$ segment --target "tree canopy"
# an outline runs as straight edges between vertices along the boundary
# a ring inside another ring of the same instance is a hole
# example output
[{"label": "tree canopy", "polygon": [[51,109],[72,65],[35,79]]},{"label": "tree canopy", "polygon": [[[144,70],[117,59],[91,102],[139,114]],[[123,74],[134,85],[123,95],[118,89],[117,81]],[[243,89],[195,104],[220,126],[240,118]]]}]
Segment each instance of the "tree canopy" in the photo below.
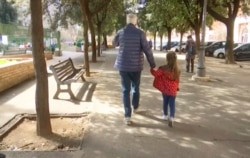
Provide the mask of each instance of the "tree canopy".
[{"label": "tree canopy", "polygon": [[0,23],[8,24],[15,23],[16,23],[17,19],[18,16],[17,11],[13,6],[13,2],[9,2],[6,0],[0,0]]}]

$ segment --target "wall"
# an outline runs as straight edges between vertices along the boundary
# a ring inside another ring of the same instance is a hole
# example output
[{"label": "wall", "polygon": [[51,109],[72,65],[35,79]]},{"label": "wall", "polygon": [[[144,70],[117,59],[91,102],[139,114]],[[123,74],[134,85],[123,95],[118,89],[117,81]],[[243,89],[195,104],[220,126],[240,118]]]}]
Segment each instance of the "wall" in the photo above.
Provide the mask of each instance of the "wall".
[{"label": "wall", "polygon": [[20,59],[21,61],[11,63],[4,65],[0,67],[0,92],[1,92],[18,84],[26,80],[34,77],[35,75],[33,63],[33,60],[31,59]]},{"label": "wall", "polygon": [[246,15],[240,15],[242,16],[238,16],[235,21],[235,26],[234,37],[234,41],[242,43],[245,43],[250,42],[250,17]]}]

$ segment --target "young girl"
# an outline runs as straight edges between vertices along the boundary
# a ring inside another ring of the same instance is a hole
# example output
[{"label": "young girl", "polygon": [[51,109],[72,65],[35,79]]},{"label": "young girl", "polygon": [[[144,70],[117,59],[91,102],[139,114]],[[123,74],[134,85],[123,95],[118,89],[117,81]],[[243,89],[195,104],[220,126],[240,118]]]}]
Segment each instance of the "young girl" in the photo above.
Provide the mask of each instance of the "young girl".
[{"label": "young girl", "polygon": [[[179,86],[180,72],[178,68],[177,62],[177,58],[176,53],[171,51],[172,52],[168,52],[166,56],[166,60],[167,64],[161,66],[157,69],[151,69],[151,74],[155,77],[154,81],[153,86],[162,92],[163,100],[163,119],[169,121],[168,124],[171,127],[173,127],[173,123],[175,115],[175,102],[176,94],[179,89]],[[169,118],[168,111],[168,106],[170,110],[170,116]]]}]

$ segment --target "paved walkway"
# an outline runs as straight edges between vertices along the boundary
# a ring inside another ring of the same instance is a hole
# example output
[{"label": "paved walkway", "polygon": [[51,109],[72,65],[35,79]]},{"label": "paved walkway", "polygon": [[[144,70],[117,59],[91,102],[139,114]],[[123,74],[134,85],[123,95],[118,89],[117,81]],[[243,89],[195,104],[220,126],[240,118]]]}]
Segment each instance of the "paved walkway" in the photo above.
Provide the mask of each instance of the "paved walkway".
[{"label": "paved walkway", "polygon": [[[86,98],[82,95],[82,102],[73,102],[68,100],[67,95],[60,95],[61,100],[56,100],[52,99],[56,86],[53,76],[49,76],[49,87],[50,109],[51,113],[69,113],[90,112],[90,122],[88,130],[83,139],[83,150],[72,152],[32,152],[28,151],[4,152],[8,158],[19,158],[23,157],[38,158],[44,158],[48,157],[59,158],[127,158],[131,157],[140,158],[159,158],[163,157],[172,158],[209,158],[213,157],[218,158],[248,158],[250,154],[250,86],[249,82],[250,76],[250,62],[240,62],[243,68],[238,65],[228,65],[222,64],[223,60],[212,58],[206,58],[206,66],[207,76],[211,76],[212,82],[191,81],[190,79],[193,74],[184,72],[185,63],[184,59],[184,55],[178,55],[180,69],[182,70],[180,88],[176,102],[176,122],[173,128],[169,128],[166,122],[160,119],[162,107],[162,98],[160,93],[152,87],[153,78],[149,72],[149,66],[145,61],[145,68],[142,74],[141,91],[141,105],[139,114],[132,115],[135,123],[131,126],[124,125],[123,118],[123,109],[121,101],[120,80],[118,73],[113,67],[114,62],[117,50],[106,50],[98,59],[98,63],[91,63],[91,67],[92,77],[86,78],[90,84],[97,85],[92,98]],[[35,82],[32,80],[10,90],[0,95],[0,125],[2,125],[17,113],[35,113],[34,98]],[[63,57],[56,57],[47,63],[48,66],[66,58],[72,57],[75,63],[81,65],[83,61],[83,53],[69,52],[63,52]],[[157,65],[165,64],[165,53],[156,51],[154,54]],[[82,82],[73,84],[73,89],[75,93],[79,92],[82,87]]]}]

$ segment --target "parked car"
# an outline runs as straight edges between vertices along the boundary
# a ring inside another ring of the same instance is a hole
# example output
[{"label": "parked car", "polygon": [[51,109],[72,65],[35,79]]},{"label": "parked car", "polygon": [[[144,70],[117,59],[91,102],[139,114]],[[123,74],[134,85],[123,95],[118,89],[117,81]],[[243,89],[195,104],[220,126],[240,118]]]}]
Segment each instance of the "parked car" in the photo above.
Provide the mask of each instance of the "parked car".
[{"label": "parked car", "polygon": [[[225,58],[225,48],[220,48],[216,50],[215,50],[213,54],[214,57],[219,58]],[[233,49],[234,48],[238,46],[242,44],[240,43],[234,43]]]},{"label": "parked car", "polygon": [[152,48],[154,49],[154,47],[158,50],[160,50],[161,44],[159,41],[154,42],[156,43],[152,42],[153,46]]},{"label": "parked car", "polygon": [[234,48],[233,51],[234,57],[236,61],[241,60],[250,60],[250,43],[246,43],[241,45],[240,45]]},{"label": "parked car", "polygon": [[[176,41],[171,41],[170,44],[170,49],[173,47],[178,45],[180,43]],[[165,50],[167,50],[168,43],[164,44],[166,45],[163,45],[162,49]]]},{"label": "parked car", "polygon": [[[181,46],[179,45],[181,44],[179,44],[175,46],[170,49],[172,51],[179,52],[184,52],[186,46],[186,42],[182,42]],[[181,51],[180,50],[181,48]]]},{"label": "parked car", "polygon": [[218,42],[214,42],[205,48],[205,55],[208,56],[213,56],[214,51],[220,48],[225,48],[226,42],[227,41],[216,41]]},{"label": "parked car", "polygon": [[206,47],[212,44],[213,43],[215,42],[213,41],[209,41],[205,42],[205,45]]}]

